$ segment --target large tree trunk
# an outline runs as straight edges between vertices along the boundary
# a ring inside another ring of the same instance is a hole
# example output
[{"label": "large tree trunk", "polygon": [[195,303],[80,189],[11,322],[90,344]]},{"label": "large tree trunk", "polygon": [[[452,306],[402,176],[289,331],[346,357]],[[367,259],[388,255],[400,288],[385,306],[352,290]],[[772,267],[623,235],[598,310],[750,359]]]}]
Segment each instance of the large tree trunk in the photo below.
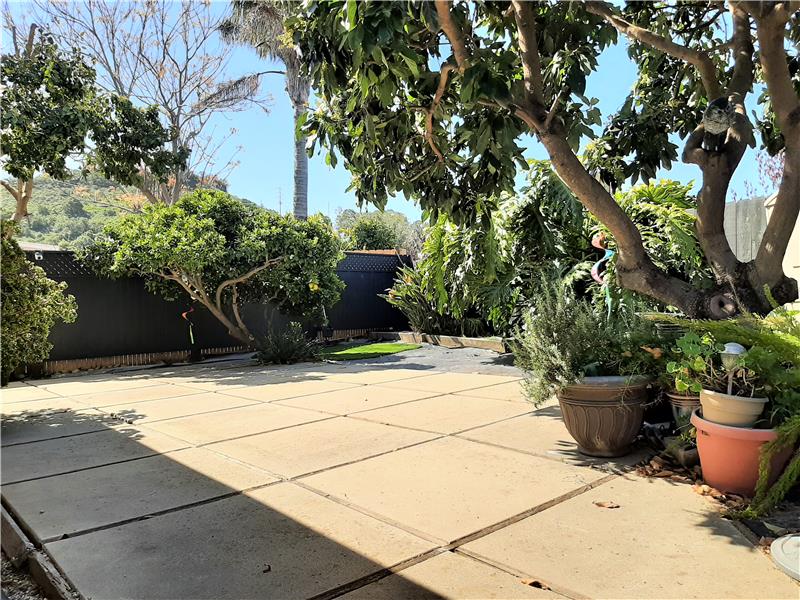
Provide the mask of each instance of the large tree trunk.
[{"label": "large tree trunk", "polygon": [[[306,150],[306,146],[307,138],[296,134],[294,145],[294,180],[293,203],[293,213],[296,218],[301,219],[306,219],[308,215],[307,197],[308,193],[308,158]],[[294,105],[294,117],[295,133],[297,129],[298,120],[305,110],[304,106]]]}]

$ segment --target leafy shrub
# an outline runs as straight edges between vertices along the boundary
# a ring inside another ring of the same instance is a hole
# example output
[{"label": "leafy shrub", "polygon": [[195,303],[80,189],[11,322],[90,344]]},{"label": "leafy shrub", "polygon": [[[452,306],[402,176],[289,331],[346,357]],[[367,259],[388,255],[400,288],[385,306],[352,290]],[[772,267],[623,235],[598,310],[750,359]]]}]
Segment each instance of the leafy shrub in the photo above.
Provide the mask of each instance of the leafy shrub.
[{"label": "leafy shrub", "polygon": [[579,298],[561,283],[544,280],[538,288],[537,297],[512,343],[516,364],[526,372],[525,389],[536,406],[546,401],[560,388],[575,383],[583,376],[624,375],[650,375],[656,373],[663,351],[655,344],[656,336],[654,326],[628,311],[600,312],[588,300]]},{"label": "leafy shrub", "polygon": [[391,304],[397,308],[406,316],[413,331],[423,333],[449,335],[480,336],[486,332],[486,327],[482,319],[468,316],[459,320],[449,314],[440,312],[434,301],[430,300],[430,292],[426,290],[422,280],[423,274],[421,270],[403,266],[399,271],[393,287],[383,297]]},{"label": "leafy shrub", "polygon": [[0,285],[2,321],[2,384],[6,384],[10,376],[18,366],[45,360],[53,346],[48,339],[51,328],[58,322],[72,323],[77,318],[77,309],[74,297],[65,293],[67,285],[49,279],[41,268],[28,261],[17,243],[11,237],[16,226],[8,220],[2,223],[2,268],[0,272]]},{"label": "leafy shrub", "polygon": [[278,332],[270,330],[261,342],[256,358],[263,364],[291,364],[302,361],[318,359],[320,353],[319,344],[314,340],[309,339],[300,324],[296,322],[290,322],[286,330]]},{"label": "leafy shrub", "polygon": [[325,308],[336,302],[344,285],[335,272],[341,256],[340,244],[327,219],[319,215],[300,220],[244,203],[222,191],[199,190],[184,196],[174,205],[149,205],[140,213],[128,215],[105,226],[103,234],[84,250],[83,260],[99,273],[110,277],[139,276],[144,278],[149,288],[168,299],[179,298],[182,290],[205,307],[243,344],[250,345],[259,342],[240,317],[240,307],[245,302],[267,304],[286,314],[322,319]]},{"label": "leafy shrub", "polygon": [[357,220],[352,228],[349,232],[350,242],[354,250],[371,250],[392,249],[397,248],[400,240],[396,230],[383,220],[375,218],[363,218]]}]

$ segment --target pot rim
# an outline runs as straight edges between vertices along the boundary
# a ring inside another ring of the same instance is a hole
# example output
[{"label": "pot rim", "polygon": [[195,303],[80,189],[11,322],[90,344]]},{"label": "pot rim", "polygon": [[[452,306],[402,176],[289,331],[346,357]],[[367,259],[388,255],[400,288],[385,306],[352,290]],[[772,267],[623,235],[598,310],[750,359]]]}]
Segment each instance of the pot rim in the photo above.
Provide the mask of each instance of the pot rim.
[{"label": "pot rim", "polygon": [[699,409],[695,409],[692,413],[690,421],[698,430],[705,431],[724,437],[746,441],[767,442],[778,438],[775,429],[760,429],[745,427],[728,426],[716,423],[706,420],[699,416]]},{"label": "pot rim", "polygon": [[623,376],[618,375],[614,376],[586,376],[579,379],[576,383],[563,386],[565,388],[576,386],[584,386],[610,388],[625,387],[640,387],[648,385],[653,380],[649,377],[640,375]]},{"label": "pot rim", "polygon": [[769,402],[769,398],[763,397],[751,397],[734,395],[703,388],[700,395],[705,395],[713,398],[730,400],[748,403],[756,403],[765,404]]}]

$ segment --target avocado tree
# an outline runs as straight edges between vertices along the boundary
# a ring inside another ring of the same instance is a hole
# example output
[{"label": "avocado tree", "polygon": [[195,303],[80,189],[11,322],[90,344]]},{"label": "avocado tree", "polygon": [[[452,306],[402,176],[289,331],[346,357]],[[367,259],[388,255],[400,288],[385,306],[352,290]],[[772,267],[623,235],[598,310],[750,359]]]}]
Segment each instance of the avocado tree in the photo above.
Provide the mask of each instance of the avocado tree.
[{"label": "avocado tree", "polygon": [[[465,222],[481,199],[513,188],[517,170],[526,167],[520,140],[532,135],[546,150],[557,173],[585,207],[608,228],[618,251],[616,274],[621,285],[697,317],[723,318],[743,308],[762,313],[770,309],[767,287],[780,303],[798,298],[797,282],[785,276],[781,265],[800,210],[800,59],[797,53],[800,31],[799,2],[628,2],[623,9],[606,2],[424,2],[360,3],[353,0],[308,1],[286,26],[300,50],[319,99],[317,109],[309,114],[304,128],[312,143],[327,147],[330,163],[343,156],[359,201],[384,206],[389,196],[401,192],[435,214],[440,211]],[[611,192],[626,180],[649,179],[679,158],[670,134],[684,138],[683,161],[698,166],[702,175],[696,227],[699,242],[715,277],[715,284],[706,290],[659,268],[643,244],[642,234]],[[728,244],[723,227],[728,185],[748,145],[755,143],[754,128],[767,151],[784,155],[784,165],[773,214],[753,262],[739,262]],[[586,77],[596,69],[598,56],[622,34],[630,40],[629,55],[638,67],[638,79],[630,95],[597,136],[594,129],[604,124],[595,98],[586,97]],[[755,126],[745,111],[745,100],[756,84],[760,94]],[[581,160],[577,153],[583,143],[594,136]]]},{"label": "avocado tree", "polygon": [[0,67],[0,88],[3,92],[0,104],[0,143],[2,147],[1,169],[16,179],[16,184],[3,180],[0,184],[14,199],[16,206],[12,219],[18,222],[27,216],[36,171],[58,179],[67,179],[75,166],[100,172],[104,176],[123,184],[138,185],[145,169],[154,178],[165,180],[173,168],[185,163],[189,153],[181,147],[167,149],[165,145],[172,141],[172,133],[160,124],[156,107],[138,108],[124,97],[99,94],[95,86],[95,71],[77,49],[67,53],[59,50],[52,36],[32,25],[24,44],[18,39],[16,30],[12,28],[13,52],[3,55]]},{"label": "avocado tree", "polygon": [[172,205],[158,204],[146,206],[141,213],[126,215],[105,227],[104,231],[83,253],[83,260],[99,273],[111,277],[135,276],[144,278],[149,289],[168,299],[178,299],[183,291],[206,308],[234,337],[245,345],[258,345],[260,339],[249,330],[241,315],[241,305],[246,302],[269,304],[277,310],[297,316],[322,317],[323,309],[338,300],[343,284],[336,274],[336,266],[341,256],[338,240],[327,220],[318,215],[302,220],[268,211],[250,203],[244,203],[219,190],[197,190]]}]

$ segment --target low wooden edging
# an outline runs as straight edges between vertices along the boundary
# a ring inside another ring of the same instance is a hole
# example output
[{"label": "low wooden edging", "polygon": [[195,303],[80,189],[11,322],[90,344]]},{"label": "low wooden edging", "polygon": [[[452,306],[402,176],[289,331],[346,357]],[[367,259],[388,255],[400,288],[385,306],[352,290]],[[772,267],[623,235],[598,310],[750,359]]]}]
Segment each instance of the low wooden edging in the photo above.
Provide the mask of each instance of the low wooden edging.
[{"label": "low wooden edging", "polygon": [[3,551],[15,567],[24,570],[27,566],[27,571],[33,580],[39,587],[45,597],[53,599],[68,600],[73,600],[79,597],[55,566],[48,555],[42,550],[37,549],[29,540],[25,534],[7,510],[3,506],[2,511],[2,534],[1,543]]},{"label": "low wooden edging", "polygon": [[442,346],[448,348],[476,348],[489,350],[500,353],[504,353],[508,351],[503,337],[479,337],[481,338],[443,335],[436,335],[412,332],[372,332],[369,338],[379,340],[398,340],[408,343],[427,343]]}]

